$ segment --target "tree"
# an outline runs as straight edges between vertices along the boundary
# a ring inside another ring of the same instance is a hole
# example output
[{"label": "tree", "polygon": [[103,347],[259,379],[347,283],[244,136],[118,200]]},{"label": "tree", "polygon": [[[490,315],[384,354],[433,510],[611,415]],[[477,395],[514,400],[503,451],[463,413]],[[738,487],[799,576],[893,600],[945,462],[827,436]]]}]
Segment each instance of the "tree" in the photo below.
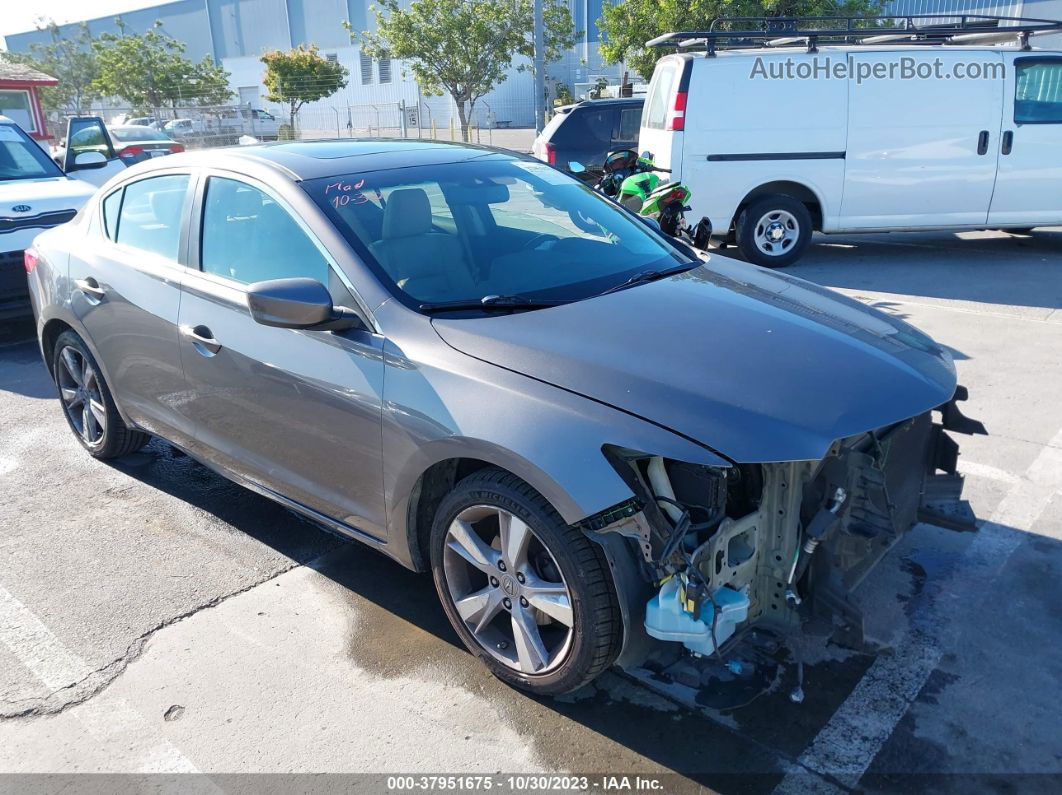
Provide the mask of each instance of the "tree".
[{"label": "tree", "polygon": [[162,23],[158,21],[144,34],[128,34],[121,18],[116,19],[120,34],[104,33],[94,43],[100,71],[94,85],[102,95],[120,97],[137,108],[154,110],[169,104],[175,112],[182,105],[194,102],[200,104],[222,104],[234,95],[228,84],[229,74],[208,55],[197,64],[184,57],[185,45],[160,30]]},{"label": "tree", "polygon": [[598,25],[603,35],[600,51],[606,63],[623,62],[647,79],[651,76],[657,59],[671,50],[663,49],[646,50],[645,42],[664,33],[674,31],[706,30],[715,19],[722,17],[856,16],[881,12],[881,0],[756,0],[627,0],[615,6],[605,5]]},{"label": "tree", "polygon": [[[355,32],[345,23],[353,41],[359,39],[366,54],[377,58],[388,56],[403,60],[409,66],[423,93],[431,95],[450,94],[457,108],[463,139],[467,141],[469,122],[477,101],[504,80],[515,55],[533,57],[533,0],[414,0],[408,9],[401,8],[399,0],[381,0],[380,6],[374,9],[377,26],[376,32]],[[576,37],[570,13],[563,0],[544,0],[545,63],[555,61],[574,44]]]},{"label": "tree", "polygon": [[188,92],[185,97],[191,96],[200,106],[216,106],[225,104],[232,98],[234,93],[229,84],[230,74],[224,70],[222,66],[214,62],[212,57],[207,55],[199,63],[194,65],[188,80]]},{"label": "tree", "polygon": [[263,82],[267,90],[267,100],[288,105],[290,126],[293,135],[296,125],[296,115],[305,103],[329,97],[347,85],[348,70],[341,65],[320,56],[316,45],[307,46],[301,45],[288,51],[274,51],[262,56],[260,60],[266,67]]},{"label": "tree", "polygon": [[45,109],[63,111],[77,115],[84,115],[92,101],[100,95],[93,84],[99,73],[98,59],[92,46],[93,40],[87,25],[83,21],[72,36],[64,37],[58,26],[53,20],[40,20],[38,24],[42,30],[47,30],[51,38],[51,43],[31,45],[29,55],[4,54],[9,58],[15,58],[57,79],[58,86],[40,88],[40,95]]}]

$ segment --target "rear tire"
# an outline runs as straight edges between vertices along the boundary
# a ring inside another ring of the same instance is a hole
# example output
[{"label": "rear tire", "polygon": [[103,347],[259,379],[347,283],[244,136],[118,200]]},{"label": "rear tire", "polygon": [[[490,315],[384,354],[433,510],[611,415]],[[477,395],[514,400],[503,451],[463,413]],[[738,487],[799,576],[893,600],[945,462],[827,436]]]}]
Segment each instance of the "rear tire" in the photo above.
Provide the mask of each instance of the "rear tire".
[{"label": "rear tire", "polygon": [[[447,616],[466,647],[483,661],[497,677],[512,686],[541,695],[563,694],[586,684],[611,665],[619,651],[623,635],[622,620],[612,578],[601,550],[578,529],[568,526],[546,500],[518,477],[497,468],[485,468],[460,481],[441,503],[431,530],[430,555],[435,584]],[[521,555],[515,538],[526,538]],[[528,637],[532,635],[539,645],[529,644]]]},{"label": "rear tire", "polygon": [[789,266],[801,257],[810,242],[813,232],[811,215],[806,206],[798,200],[784,194],[774,194],[758,198],[741,213],[736,224],[737,244],[742,256],[748,261],[768,268],[779,268]]},{"label": "rear tire", "polygon": [[131,429],[122,420],[101,370],[80,336],[69,330],[59,335],[53,350],[52,374],[60,393],[60,401],[67,421],[79,442],[94,458],[109,459],[130,454],[144,446],[151,438],[148,434]]}]

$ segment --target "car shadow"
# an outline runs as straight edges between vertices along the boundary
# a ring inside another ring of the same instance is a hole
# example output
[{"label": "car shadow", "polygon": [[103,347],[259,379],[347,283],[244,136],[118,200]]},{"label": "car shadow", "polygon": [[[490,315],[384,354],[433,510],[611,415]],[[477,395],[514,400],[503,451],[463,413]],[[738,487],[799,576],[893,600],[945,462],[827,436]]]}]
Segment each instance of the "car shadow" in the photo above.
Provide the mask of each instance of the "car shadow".
[{"label": "car shadow", "polygon": [[[499,682],[460,642],[440,606],[431,575],[414,573],[372,548],[337,537],[255,493],[234,484],[157,439],[140,452],[112,464],[117,469],[216,516],[233,528],[308,566],[338,586],[349,604],[351,619],[344,646],[353,665],[376,677],[460,688],[489,704],[491,711],[529,746],[534,758],[553,769],[590,774],[661,776],[667,792],[694,791],[703,786],[724,793],[768,793],[791,771],[806,775],[808,789],[821,780],[801,769],[798,760],[856,687],[878,656],[826,648],[827,654],[806,655],[803,704],[788,699],[796,679],[791,657],[782,653],[777,674],[769,686],[731,709],[677,705],[613,669],[573,694],[556,698],[536,698]],[[940,531],[935,550],[924,535],[911,541],[912,552],[895,561],[872,597],[879,608],[894,594],[897,610],[910,617],[937,601],[973,535]],[[931,791],[935,764],[974,764],[983,738],[974,736],[940,758],[932,757],[933,743],[919,734],[918,725],[906,717],[870,770],[887,792],[894,770],[926,774],[903,785],[917,791]],[[1029,582],[1022,597],[1050,605],[1058,597],[1054,571],[1062,577],[1062,543],[1010,527],[995,527],[1021,549],[1007,582]],[[1046,639],[1062,629],[1062,612],[1049,619],[1042,617],[1014,624],[1004,611],[993,624],[994,662],[1007,699],[1021,701],[1024,656],[1005,653],[1025,633],[1050,646]],[[963,687],[962,678],[940,673],[912,708],[932,709],[945,686]],[[965,686],[976,688],[984,673],[976,668]],[[975,776],[956,779],[976,786]],[[1037,696],[1030,690],[1025,697],[1030,705]]]},{"label": "car shadow", "polygon": [[[857,235],[817,235],[801,260],[784,271],[828,287],[1002,305],[1062,309],[1062,228],[1045,228],[1026,234],[924,232]],[[722,254],[735,254],[729,248]]]},{"label": "car shadow", "polygon": [[[245,533],[294,560],[310,566],[343,589],[356,616],[346,641],[349,659],[360,668],[380,678],[411,677],[437,679],[483,697],[533,747],[535,757],[558,769],[598,774],[666,776],[666,791],[679,792],[706,787],[723,792],[771,792],[804,746],[826,722],[872,661],[867,655],[857,655],[807,666],[805,684],[809,697],[799,709],[788,702],[790,670],[781,673],[788,683],[749,705],[709,719],[704,713],[680,706],[645,689],[618,671],[611,671],[574,694],[558,698],[537,698],[509,687],[490,675],[485,666],[464,648],[441,608],[431,575],[414,573],[374,549],[336,536],[259,495],[228,480],[157,438],[141,451],[109,464],[123,473],[218,517],[234,530]],[[589,731],[558,731],[558,717],[577,725]],[[779,709],[792,713],[785,723],[776,720]],[[606,769],[600,771],[601,760],[610,760]]]},{"label": "car shadow", "polygon": [[0,342],[0,392],[8,392],[32,398],[53,399],[57,397],[57,390],[48,375],[42,359],[40,350],[34,339],[26,340],[24,337],[18,341],[7,344]]}]

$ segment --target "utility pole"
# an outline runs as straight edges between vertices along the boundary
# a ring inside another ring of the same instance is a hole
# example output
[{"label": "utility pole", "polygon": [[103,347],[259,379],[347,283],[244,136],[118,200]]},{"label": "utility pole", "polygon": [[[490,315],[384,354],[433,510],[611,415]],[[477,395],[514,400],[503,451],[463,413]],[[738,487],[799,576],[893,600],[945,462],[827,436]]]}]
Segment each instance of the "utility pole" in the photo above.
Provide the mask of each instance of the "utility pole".
[{"label": "utility pole", "polygon": [[533,0],[534,6],[534,28],[533,32],[534,42],[534,85],[535,97],[534,108],[536,133],[541,133],[545,123],[545,86],[544,63],[544,35],[543,0]]}]

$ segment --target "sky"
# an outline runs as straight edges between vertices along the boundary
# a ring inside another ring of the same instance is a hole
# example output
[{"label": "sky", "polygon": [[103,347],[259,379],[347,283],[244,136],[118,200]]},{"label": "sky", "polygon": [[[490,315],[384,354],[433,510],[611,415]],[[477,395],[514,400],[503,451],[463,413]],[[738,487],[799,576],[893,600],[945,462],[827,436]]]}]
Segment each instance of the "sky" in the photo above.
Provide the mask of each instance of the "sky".
[{"label": "sky", "polygon": [[37,26],[36,22],[39,17],[53,18],[57,23],[62,23],[117,14],[158,4],[166,0],[94,0],[90,3],[83,0],[0,0],[4,8],[0,16],[0,36],[32,30]]}]

